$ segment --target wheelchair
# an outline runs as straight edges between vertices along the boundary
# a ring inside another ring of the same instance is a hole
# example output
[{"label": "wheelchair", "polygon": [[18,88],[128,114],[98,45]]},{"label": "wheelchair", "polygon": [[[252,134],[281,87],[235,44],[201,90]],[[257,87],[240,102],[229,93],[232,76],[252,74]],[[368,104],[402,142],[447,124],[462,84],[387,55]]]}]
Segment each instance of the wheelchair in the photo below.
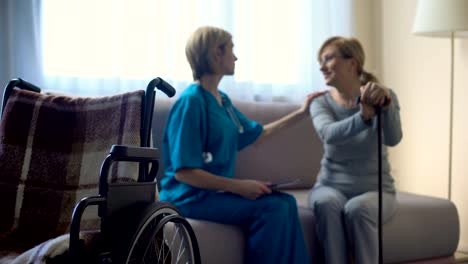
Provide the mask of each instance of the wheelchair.
[{"label": "wheelchair", "polygon": [[[67,254],[55,258],[56,262],[62,260],[67,263],[202,263],[195,234],[189,223],[172,204],[158,201],[158,187],[155,179],[159,166],[159,150],[151,147],[151,125],[156,92],[156,88],[171,98],[175,93],[175,89],[161,78],[156,78],[150,81],[145,91],[132,94],[133,98],[141,98],[132,111],[141,110],[140,116],[139,145],[130,145],[119,139],[117,144],[113,144],[99,167],[98,194],[84,197],[74,206],[69,223],[69,247]],[[10,101],[20,102],[25,100],[19,94],[24,93],[26,97],[34,97],[41,93],[41,88],[21,79],[14,79],[5,87],[2,108],[2,121],[0,135],[2,146],[0,150],[0,169],[7,171],[20,171],[19,179],[11,180],[8,175],[0,178],[0,192],[7,193],[1,199],[9,193],[18,198],[19,189],[23,191],[22,206],[20,211],[17,199],[15,204],[4,203],[6,210],[17,215],[22,212],[27,220],[16,219],[9,221],[5,220],[0,222],[0,241],[3,233],[12,233],[4,226],[13,226],[29,220],[33,227],[29,227],[26,237],[46,229],[48,225],[52,225],[46,217],[51,213],[23,213],[27,198],[28,182],[34,182],[35,178],[24,172],[17,169],[18,165],[6,152],[10,149],[20,152],[21,160],[26,160],[23,156],[30,155],[32,161],[35,157],[44,158],[43,149],[36,157],[28,147],[24,147],[24,153],[11,146],[23,132],[15,129],[24,126],[25,122],[39,122],[39,116],[55,111],[57,102],[71,100],[75,102],[82,102],[80,98],[70,99],[65,96],[54,96],[49,100],[48,95],[43,95],[37,104],[24,108],[37,109],[50,102],[53,110],[31,110],[31,114],[23,108],[16,107]],[[78,139],[77,132],[51,132],[53,128],[45,128],[44,132],[47,144],[40,144],[41,140],[31,139],[31,135],[25,137],[25,141],[34,146],[55,145],[61,151],[76,148],[85,150],[80,159],[96,160],[95,155],[87,156],[86,147],[73,143],[67,149],[58,138],[67,134]],[[92,231],[82,230],[84,210],[92,206],[97,206],[97,212],[99,229]],[[120,163],[126,164],[135,170],[135,181],[125,176],[120,182],[114,174],[118,171],[128,173],[129,169],[119,169]],[[62,182],[70,180],[73,175],[56,183],[41,184],[35,189],[37,194],[45,193],[43,186],[57,188],[62,185],[69,189],[71,184]],[[79,120],[92,119],[95,113],[84,116],[57,117],[52,122],[66,123],[74,119]],[[93,234],[92,250],[83,238],[87,231]],[[79,171],[87,170],[86,166],[80,166],[67,160],[66,163]],[[91,185],[87,180],[73,179],[75,189],[78,184]],[[104,114],[100,120],[106,119],[120,110],[112,110]],[[129,103],[132,99],[112,98],[106,100]],[[56,231],[42,234],[42,239],[58,235]],[[100,109],[104,103],[100,102],[92,104],[92,109]],[[54,195],[46,201],[53,203],[57,197],[65,197],[65,195]],[[33,212],[39,211],[36,207],[46,208],[47,205],[31,206]],[[29,113],[16,122],[14,117],[25,113]],[[79,196],[80,189],[66,197]],[[65,165],[53,164],[54,168],[60,170]],[[84,134],[88,135],[93,128],[86,128]],[[12,117],[5,121],[5,111]],[[15,132],[7,133],[9,127],[13,127]],[[51,172],[46,171],[39,177],[44,177]],[[36,124],[34,131],[41,130],[40,126]],[[70,154],[71,159],[76,159],[77,154]],[[81,123],[69,131],[75,131]],[[116,119],[121,120],[126,116],[122,115]],[[12,182],[18,185],[11,189]],[[15,93],[14,100],[8,100]],[[64,201],[72,198],[62,199],[62,209]],[[103,132],[103,137],[107,137],[107,132]],[[31,217],[36,217],[37,225]],[[40,222],[41,217],[47,220]],[[120,128],[128,126],[120,124]],[[30,127],[28,133],[33,134]],[[53,157],[59,155],[54,152]]]}]

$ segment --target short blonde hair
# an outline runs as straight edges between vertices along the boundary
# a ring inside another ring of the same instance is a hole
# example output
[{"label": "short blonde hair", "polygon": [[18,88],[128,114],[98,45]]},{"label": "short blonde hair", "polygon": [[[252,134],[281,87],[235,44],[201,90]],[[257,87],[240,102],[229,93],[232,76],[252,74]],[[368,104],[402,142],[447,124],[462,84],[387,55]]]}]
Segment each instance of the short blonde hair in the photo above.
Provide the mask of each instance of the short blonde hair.
[{"label": "short blonde hair", "polygon": [[338,51],[343,58],[350,59],[352,58],[356,60],[357,64],[357,73],[361,82],[363,85],[370,81],[374,82],[378,82],[378,80],[373,74],[368,72],[364,70],[365,54],[362,46],[360,42],[355,38],[349,38],[338,36],[334,36],[326,40],[319,49],[318,56],[319,61],[324,49],[329,46],[334,46]]},{"label": "short blonde hair", "polygon": [[217,48],[222,48],[232,39],[232,35],[224,29],[210,26],[205,26],[199,28],[191,34],[187,42],[185,52],[186,52],[186,56],[192,70],[193,80],[199,80],[202,75],[213,73],[213,62],[215,53]]}]

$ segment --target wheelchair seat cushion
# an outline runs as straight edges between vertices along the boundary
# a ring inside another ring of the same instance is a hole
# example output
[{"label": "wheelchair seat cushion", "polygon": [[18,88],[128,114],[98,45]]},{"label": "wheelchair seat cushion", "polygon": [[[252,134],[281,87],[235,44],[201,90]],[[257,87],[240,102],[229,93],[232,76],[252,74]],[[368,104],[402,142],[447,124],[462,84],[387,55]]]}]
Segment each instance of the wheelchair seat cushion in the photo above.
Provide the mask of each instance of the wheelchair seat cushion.
[{"label": "wheelchair seat cushion", "polygon": [[[67,232],[69,227],[73,208],[82,197],[97,195],[100,167],[112,144],[132,145],[140,146],[140,132],[142,103],[144,91],[137,91],[113,96],[92,98],[86,97],[74,97],[47,95],[14,89],[6,104],[0,126],[0,206],[2,213],[0,220],[0,248],[20,251]],[[111,182],[124,181],[136,181],[138,176],[133,164],[120,164],[112,167]],[[82,230],[98,228],[99,220],[96,208],[92,207],[85,211],[82,220]]]}]

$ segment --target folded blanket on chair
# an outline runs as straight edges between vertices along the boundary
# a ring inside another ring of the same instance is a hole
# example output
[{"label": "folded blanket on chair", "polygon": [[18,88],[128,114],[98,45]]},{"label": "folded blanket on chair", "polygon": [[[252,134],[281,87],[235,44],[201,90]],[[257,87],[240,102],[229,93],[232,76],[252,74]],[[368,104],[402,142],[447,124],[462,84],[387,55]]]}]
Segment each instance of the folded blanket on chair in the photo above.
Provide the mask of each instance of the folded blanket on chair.
[{"label": "folded blanket on chair", "polygon": [[[144,90],[107,97],[87,98],[44,95],[15,89],[11,95],[5,108],[0,127],[0,206],[1,210],[0,225],[0,249],[24,250],[56,236],[67,232],[74,206],[81,198],[97,194],[100,167],[112,144],[135,145],[140,147],[140,133],[142,101]],[[121,163],[117,166],[113,166],[112,181],[132,181],[137,179],[137,165]],[[95,229],[99,219],[95,207],[85,210],[81,227]]]},{"label": "folded blanket on chair", "polygon": [[[69,234],[54,238],[42,243],[18,256],[16,258],[12,259],[11,264],[27,264],[31,263],[35,264],[51,262],[51,260],[60,258],[64,259],[67,258],[69,241]],[[65,261],[60,261],[60,263],[68,263]]]},{"label": "folded blanket on chair", "polygon": [[[49,240],[48,240],[21,254],[17,255],[12,255],[5,257],[0,257],[0,264],[48,264],[59,263],[63,264],[72,262],[69,253],[69,242],[70,238],[69,234],[65,234]],[[80,240],[83,241],[85,249],[88,249],[83,251],[88,253],[89,257],[83,256],[84,261],[88,260],[93,263],[97,261],[97,253],[89,253],[92,252],[96,252],[97,245],[99,240],[99,232],[85,232],[80,235]]]}]

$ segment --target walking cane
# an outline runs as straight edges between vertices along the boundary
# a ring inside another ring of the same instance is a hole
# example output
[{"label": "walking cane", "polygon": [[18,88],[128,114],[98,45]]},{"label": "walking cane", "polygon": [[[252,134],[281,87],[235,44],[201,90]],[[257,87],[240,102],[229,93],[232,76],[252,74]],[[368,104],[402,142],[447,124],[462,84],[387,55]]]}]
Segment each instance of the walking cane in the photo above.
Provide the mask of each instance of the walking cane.
[{"label": "walking cane", "polygon": [[[377,131],[378,147],[377,151],[378,157],[378,260],[378,264],[383,264],[383,250],[382,227],[382,122],[381,117],[382,107],[378,105],[374,107],[376,112],[377,120]],[[357,99],[358,105],[361,101],[360,95]],[[386,98],[384,104],[385,106],[388,100]]]},{"label": "walking cane", "polygon": [[380,106],[376,106],[375,109],[377,117],[378,151],[378,248],[379,260],[379,264],[383,264],[383,252],[382,229],[382,120],[381,113],[382,108]]}]

